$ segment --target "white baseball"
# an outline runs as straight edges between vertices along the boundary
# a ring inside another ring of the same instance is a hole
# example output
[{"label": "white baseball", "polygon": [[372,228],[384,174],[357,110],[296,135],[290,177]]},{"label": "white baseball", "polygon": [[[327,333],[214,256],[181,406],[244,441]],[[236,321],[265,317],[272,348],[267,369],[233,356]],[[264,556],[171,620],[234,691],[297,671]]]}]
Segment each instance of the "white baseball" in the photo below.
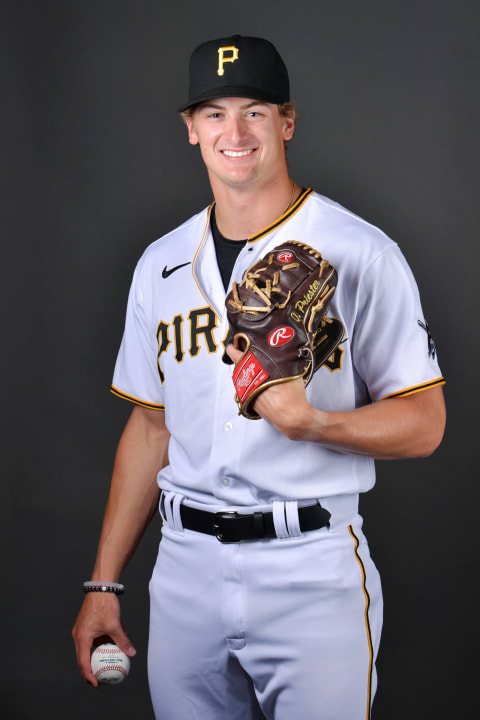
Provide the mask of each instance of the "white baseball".
[{"label": "white baseball", "polygon": [[93,652],[91,656],[91,664],[92,672],[97,680],[102,683],[111,684],[117,684],[123,681],[129,673],[130,667],[130,658],[113,643],[106,643],[97,647]]}]

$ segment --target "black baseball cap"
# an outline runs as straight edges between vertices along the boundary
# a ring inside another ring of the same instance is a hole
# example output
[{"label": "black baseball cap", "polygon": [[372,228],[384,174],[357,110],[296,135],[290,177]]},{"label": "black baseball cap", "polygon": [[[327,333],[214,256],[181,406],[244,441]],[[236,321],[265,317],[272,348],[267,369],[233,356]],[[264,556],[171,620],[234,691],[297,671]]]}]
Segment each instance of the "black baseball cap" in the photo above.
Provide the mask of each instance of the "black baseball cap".
[{"label": "black baseball cap", "polygon": [[189,100],[177,110],[181,112],[192,106],[207,100],[222,97],[243,97],[275,104],[281,104],[290,101],[289,77],[286,66],[274,45],[267,40],[259,38],[236,35],[229,37],[205,42],[195,48],[190,58],[189,71]]}]

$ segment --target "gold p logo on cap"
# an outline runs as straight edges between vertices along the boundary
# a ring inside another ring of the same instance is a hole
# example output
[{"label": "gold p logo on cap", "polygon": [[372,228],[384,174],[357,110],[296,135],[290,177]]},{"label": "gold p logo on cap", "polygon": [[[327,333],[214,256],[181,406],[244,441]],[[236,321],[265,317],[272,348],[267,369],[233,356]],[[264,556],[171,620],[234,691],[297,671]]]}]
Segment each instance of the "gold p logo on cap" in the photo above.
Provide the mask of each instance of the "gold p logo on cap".
[{"label": "gold p logo on cap", "polygon": [[[218,54],[219,56],[217,73],[220,77],[224,75],[224,69],[223,67],[224,63],[229,62],[234,63],[238,58],[238,48],[234,46],[226,46],[218,48]],[[233,54],[225,56],[226,52],[230,52]]]}]

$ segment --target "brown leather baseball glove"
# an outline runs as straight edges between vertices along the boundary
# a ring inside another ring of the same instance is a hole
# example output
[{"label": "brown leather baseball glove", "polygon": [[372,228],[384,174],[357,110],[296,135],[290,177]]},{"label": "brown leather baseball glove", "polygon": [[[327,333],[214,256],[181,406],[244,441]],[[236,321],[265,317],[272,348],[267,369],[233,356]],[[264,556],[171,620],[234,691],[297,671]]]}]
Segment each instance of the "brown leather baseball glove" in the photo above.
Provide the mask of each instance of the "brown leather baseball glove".
[{"label": "brown leather baseball glove", "polygon": [[255,399],[263,390],[275,384],[303,377],[306,387],[314,373],[330,356],[342,340],[344,331],[342,323],[336,319],[325,317],[337,283],[337,273],[327,260],[323,259],[320,252],[300,242],[288,241],[278,246],[246,271],[240,284],[234,283],[225,301],[234,345],[244,353],[234,369],[233,378],[239,412],[251,420],[260,418],[252,406]]}]

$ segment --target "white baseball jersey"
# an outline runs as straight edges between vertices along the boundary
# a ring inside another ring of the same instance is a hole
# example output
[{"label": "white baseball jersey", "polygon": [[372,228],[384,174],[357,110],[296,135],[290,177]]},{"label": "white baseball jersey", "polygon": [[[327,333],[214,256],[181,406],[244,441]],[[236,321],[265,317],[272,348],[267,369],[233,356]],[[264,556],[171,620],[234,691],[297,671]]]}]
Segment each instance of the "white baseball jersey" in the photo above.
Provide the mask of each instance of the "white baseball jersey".
[{"label": "white baseball jersey", "polygon": [[[238,415],[232,380],[232,368],[221,361],[228,329],[225,305],[225,291],[218,268],[207,208],[147,248],[136,268],[129,297],[125,331],[115,369],[112,392],[148,408],[163,410],[170,435],[169,465],[158,474],[160,488],[174,491],[196,502],[233,507],[267,504],[279,499],[300,501],[368,491],[375,482],[373,459],[334,451],[315,443],[290,441],[264,420],[250,420]],[[346,338],[328,361],[315,374],[307,389],[308,402],[322,410],[346,411],[389,397],[400,397],[443,384],[434,346],[424,319],[415,279],[397,245],[378,229],[337,204],[307,189],[284,215],[248,241],[236,260],[231,279],[239,282],[247,268],[283,241],[297,240],[316,248],[338,271],[338,284],[327,314],[342,321]]]}]

